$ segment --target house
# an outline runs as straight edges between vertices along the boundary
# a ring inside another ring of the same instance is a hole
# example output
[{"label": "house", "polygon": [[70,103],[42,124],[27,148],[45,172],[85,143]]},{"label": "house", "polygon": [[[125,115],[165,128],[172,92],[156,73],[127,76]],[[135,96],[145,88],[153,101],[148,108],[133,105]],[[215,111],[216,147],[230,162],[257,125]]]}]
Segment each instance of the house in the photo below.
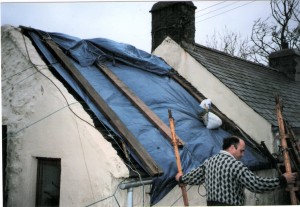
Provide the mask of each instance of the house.
[{"label": "house", "polygon": [[228,118],[239,126],[245,133],[249,135],[258,143],[264,142],[270,152],[279,154],[279,127],[277,119],[275,96],[279,94],[283,103],[283,116],[293,131],[296,138],[299,143],[300,131],[300,81],[299,77],[300,71],[300,52],[295,49],[285,49],[271,54],[269,58],[269,66],[262,65],[241,59],[196,43],[194,39],[195,35],[195,7],[192,2],[158,2],[151,8],[152,18],[152,49],[154,54],[162,58],[190,83],[197,90],[202,93],[205,97],[209,97],[217,108]]},{"label": "house", "polygon": [[[182,205],[180,189],[176,185],[173,178],[177,170],[168,128],[168,109],[172,110],[176,125],[176,132],[181,143],[180,151],[184,172],[199,165],[206,158],[219,151],[222,139],[232,133],[244,133],[248,148],[244,161],[248,166],[261,171],[256,173],[269,176],[277,174],[270,167],[270,162],[257,143],[264,140],[268,146],[272,146],[271,136],[265,136],[259,139],[240,122],[244,121],[241,116],[236,120],[223,108],[214,91],[209,94],[199,86],[200,82],[191,78],[195,76],[191,74],[188,69],[197,69],[200,63],[190,55],[180,46],[171,39],[165,39],[154,51],[157,56],[146,53],[129,45],[102,38],[84,40],[64,34],[48,32],[26,27],[15,28],[6,25],[2,30],[2,106],[3,142],[8,151],[4,156],[7,160],[4,174],[5,180],[4,199],[8,206],[29,206],[47,204],[55,206],[88,206],[175,205]],[[210,130],[206,128],[198,115],[204,110],[199,107],[199,101],[189,90],[177,82],[187,79],[201,94],[212,99],[215,110],[220,109],[225,128]],[[279,190],[262,195],[257,195],[247,192],[247,204],[282,204],[287,202],[278,194],[283,192]],[[199,192],[206,194],[203,186],[188,186],[188,192],[190,205],[205,205],[205,197],[199,196]],[[187,57],[191,67],[181,67],[182,61],[178,65],[175,61],[187,60],[181,57]],[[228,103],[233,103],[233,94],[224,94]],[[172,60],[167,54],[177,51]],[[227,88],[220,84],[220,90]],[[189,1],[186,5],[193,8]],[[168,51],[168,46],[175,47]],[[178,70],[179,76],[172,69]],[[193,45],[186,41],[188,47]],[[217,81],[213,75],[212,80]]]},{"label": "house", "polygon": [[[153,53],[161,57],[181,75],[206,97],[211,97],[212,101],[224,114],[258,142],[265,141],[273,153],[276,148],[274,145],[275,136],[278,131],[278,125],[276,113],[275,95],[280,95],[284,105],[283,114],[286,119],[292,128],[296,136],[300,137],[300,106],[299,102],[300,98],[299,94],[300,90],[300,69],[299,64],[300,52],[293,49],[288,49],[277,52],[270,55],[270,67],[256,64],[198,44],[194,42],[195,29],[193,12],[195,8],[191,2],[175,2],[166,4],[159,2],[153,6],[151,11],[153,16],[152,23],[157,22],[152,27],[152,41],[154,45],[152,47]],[[170,16],[170,10],[174,13],[179,12],[175,16],[184,17],[186,22],[176,20],[174,16]],[[171,28],[166,24],[177,25],[169,20],[173,18],[175,22],[182,22],[181,26]],[[161,28],[164,24],[166,29],[159,30],[160,34],[156,32],[155,28]],[[157,18],[165,21],[156,21]],[[182,35],[178,35],[181,31]]]},{"label": "house", "polygon": [[[3,154],[3,158],[7,158],[7,165],[3,167],[4,183],[4,206],[33,206],[49,198],[50,205],[55,206],[59,200],[60,206],[80,206],[87,205],[101,198],[109,197],[123,177],[128,177],[129,171],[110,143],[106,141],[95,127],[92,119],[82,106],[68,91],[62,82],[58,81],[38,54],[29,39],[21,34],[19,29],[9,26],[5,26],[1,28],[2,35],[2,123],[4,150],[7,146],[7,154]],[[114,206],[116,202],[112,199],[101,203],[108,206]],[[43,187],[45,182],[47,189],[34,190]],[[66,193],[60,194],[59,190]],[[50,184],[47,179],[50,176]],[[102,159],[106,161],[100,163]]]}]

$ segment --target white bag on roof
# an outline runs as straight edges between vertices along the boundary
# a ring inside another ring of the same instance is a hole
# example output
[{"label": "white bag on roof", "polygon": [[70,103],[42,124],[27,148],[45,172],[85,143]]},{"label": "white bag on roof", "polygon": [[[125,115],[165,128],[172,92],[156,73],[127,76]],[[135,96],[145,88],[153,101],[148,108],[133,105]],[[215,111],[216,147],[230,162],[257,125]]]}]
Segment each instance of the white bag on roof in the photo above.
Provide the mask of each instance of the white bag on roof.
[{"label": "white bag on roof", "polygon": [[210,129],[214,129],[218,128],[222,125],[222,121],[218,116],[211,112],[206,113],[203,117],[204,124],[206,127],[206,128]]},{"label": "white bag on roof", "polygon": [[211,105],[211,99],[207,99],[203,100],[200,104],[200,108],[201,107],[204,109],[210,109]]},{"label": "white bag on roof", "polygon": [[208,129],[215,129],[221,126],[222,125],[222,121],[218,116],[213,113],[208,111],[211,108],[211,99],[205,99],[200,103],[200,107],[206,110],[208,110],[207,111],[202,117],[204,124]]}]

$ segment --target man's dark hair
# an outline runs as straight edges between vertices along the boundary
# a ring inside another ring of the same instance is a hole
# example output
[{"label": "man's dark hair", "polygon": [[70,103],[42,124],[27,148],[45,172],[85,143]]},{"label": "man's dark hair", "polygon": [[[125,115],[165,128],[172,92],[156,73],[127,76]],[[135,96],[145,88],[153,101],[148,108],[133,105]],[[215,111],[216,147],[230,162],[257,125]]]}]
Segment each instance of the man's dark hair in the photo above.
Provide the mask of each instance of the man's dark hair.
[{"label": "man's dark hair", "polygon": [[226,138],[223,140],[223,147],[222,145],[223,150],[229,149],[228,148],[232,145],[234,145],[235,149],[237,149],[237,147],[240,141],[240,138],[236,136],[230,136]]}]

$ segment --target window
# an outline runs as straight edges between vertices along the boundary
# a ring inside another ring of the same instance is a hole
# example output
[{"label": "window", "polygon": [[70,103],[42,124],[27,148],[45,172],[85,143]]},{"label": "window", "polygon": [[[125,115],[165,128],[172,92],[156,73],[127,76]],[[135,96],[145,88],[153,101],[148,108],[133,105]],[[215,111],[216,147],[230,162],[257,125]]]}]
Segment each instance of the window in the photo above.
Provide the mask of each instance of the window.
[{"label": "window", "polygon": [[37,182],[36,197],[36,205],[37,207],[42,206],[49,206],[53,207],[55,206],[59,206],[60,188],[60,184],[61,164],[61,160],[59,159],[43,158],[37,158],[38,160]]},{"label": "window", "polygon": [[3,197],[3,206],[7,206],[7,200],[8,196],[6,180],[7,176],[6,174],[7,162],[7,125],[2,125],[2,179],[3,183],[2,187]]}]

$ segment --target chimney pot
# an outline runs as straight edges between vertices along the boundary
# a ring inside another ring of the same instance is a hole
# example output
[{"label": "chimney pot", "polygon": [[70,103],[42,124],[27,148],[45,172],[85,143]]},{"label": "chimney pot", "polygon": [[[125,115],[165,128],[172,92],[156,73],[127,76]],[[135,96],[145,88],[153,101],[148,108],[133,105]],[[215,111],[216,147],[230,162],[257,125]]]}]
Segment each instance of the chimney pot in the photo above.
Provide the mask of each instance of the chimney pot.
[{"label": "chimney pot", "polygon": [[296,49],[284,49],[279,51],[271,53],[269,56],[269,66],[274,68],[277,69],[282,72],[289,78],[295,81],[300,81],[300,51]]},{"label": "chimney pot", "polygon": [[198,8],[194,6],[193,2],[189,1],[163,1],[161,2],[155,3],[150,11],[152,14],[152,51],[162,43],[164,39],[168,36],[180,45],[184,47],[193,47],[195,44],[195,9]]}]

